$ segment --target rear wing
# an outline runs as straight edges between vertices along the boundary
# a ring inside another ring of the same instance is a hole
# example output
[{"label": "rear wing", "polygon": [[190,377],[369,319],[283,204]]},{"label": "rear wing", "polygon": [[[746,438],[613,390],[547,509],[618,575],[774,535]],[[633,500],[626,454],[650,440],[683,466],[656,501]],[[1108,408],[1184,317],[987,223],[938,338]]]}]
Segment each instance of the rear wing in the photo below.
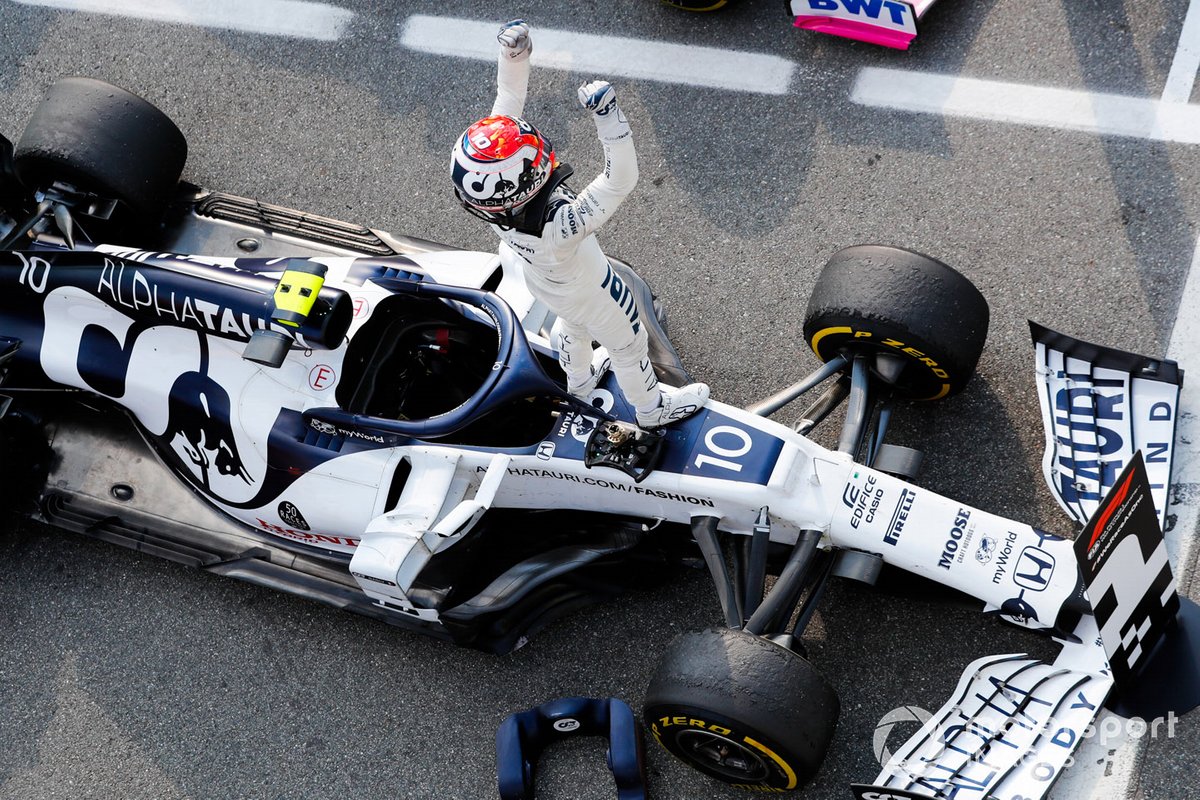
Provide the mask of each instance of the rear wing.
[{"label": "rear wing", "polygon": [[896,49],[907,49],[917,35],[917,23],[937,0],[789,0],[789,8],[795,19],[795,27],[870,43]]}]

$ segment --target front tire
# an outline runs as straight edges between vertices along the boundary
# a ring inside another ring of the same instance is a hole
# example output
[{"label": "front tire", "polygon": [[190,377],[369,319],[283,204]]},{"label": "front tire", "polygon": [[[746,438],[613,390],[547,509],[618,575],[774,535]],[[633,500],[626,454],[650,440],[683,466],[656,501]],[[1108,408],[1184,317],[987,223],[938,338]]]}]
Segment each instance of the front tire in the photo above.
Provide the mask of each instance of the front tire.
[{"label": "front tire", "polygon": [[881,245],[858,245],[839,250],[830,259],[813,287],[803,328],[806,340],[821,361],[828,361],[838,355],[884,354],[904,365],[893,385],[899,395],[918,400],[935,400],[958,393],[968,384],[983,351],[990,315],[986,299],[968,279],[941,261],[911,250]]},{"label": "front tire", "polygon": [[805,658],[766,639],[740,631],[717,628],[682,634],[671,643],[647,690],[643,715],[656,740],[669,752],[717,780],[758,791],[779,791],[800,788],[816,774],[832,740],[840,705],[835,691]]}]

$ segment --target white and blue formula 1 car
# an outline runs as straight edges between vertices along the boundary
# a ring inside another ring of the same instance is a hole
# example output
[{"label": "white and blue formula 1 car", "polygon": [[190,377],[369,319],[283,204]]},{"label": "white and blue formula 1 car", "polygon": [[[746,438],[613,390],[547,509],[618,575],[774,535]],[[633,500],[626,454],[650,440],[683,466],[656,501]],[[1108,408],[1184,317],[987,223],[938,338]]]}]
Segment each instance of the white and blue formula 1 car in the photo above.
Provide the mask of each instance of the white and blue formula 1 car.
[{"label": "white and blue formula 1 car", "polygon": [[[914,486],[918,453],[884,441],[895,401],[946,397],[967,385],[984,344],[989,310],[965,277],[930,257],[888,246],[852,246],[835,255],[814,287],[804,329],[823,366],[798,384],[746,410],[712,401],[697,414],[660,432],[643,432],[610,377],[586,403],[569,397],[546,336],[554,320],[494,254],[469,253],[178,183],[187,147],[171,120],[143,99],[95,80],[75,78],[56,83],[14,147],[0,137],[0,322],[6,486],[36,499],[29,513],[52,525],[316,600],[480,649],[504,653],[561,612],[662,578],[666,568],[698,552],[714,578],[726,624],[672,642],[645,696],[644,717],[665,748],[719,780],[760,790],[797,789],[817,771],[831,740],[839,709],[834,689],[804,657],[799,638],[833,578],[872,582],[890,564],[981,599],[998,617],[1058,637],[1065,649],[1053,665],[1015,656],[983,659],[969,670],[951,703],[897,754],[861,797],[1042,797],[1114,685],[1131,686],[1160,639],[1168,639],[1179,607],[1154,509],[1164,510],[1180,375],[1172,362],[1145,359],[1037,330],[1043,402],[1053,429],[1046,467],[1067,509],[1089,523],[1084,547]],[[637,298],[662,380],[680,384],[688,378],[661,326],[649,288],[628,266],[614,261],[613,293]],[[844,403],[846,414],[836,451],[820,447],[804,435]],[[794,428],[766,417],[818,385],[826,388]]]}]

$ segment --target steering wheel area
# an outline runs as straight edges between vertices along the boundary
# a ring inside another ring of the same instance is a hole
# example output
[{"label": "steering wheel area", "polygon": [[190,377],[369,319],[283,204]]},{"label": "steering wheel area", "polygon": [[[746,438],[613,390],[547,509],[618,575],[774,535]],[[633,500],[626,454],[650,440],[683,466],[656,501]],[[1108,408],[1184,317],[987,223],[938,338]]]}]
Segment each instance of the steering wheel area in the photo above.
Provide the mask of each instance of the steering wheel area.
[{"label": "steering wheel area", "polygon": [[[452,301],[433,304],[449,313],[392,323],[370,357],[352,394],[339,400],[343,407],[319,407],[305,412],[305,419],[344,428],[361,429],[420,438],[435,438],[450,435],[505,403],[525,396],[548,395],[570,399],[563,388],[548,376],[534,354],[513,310],[500,297],[490,292],[423,281],[391,279],[387,286],[398,295],[425,300]],[[451,309],[455,301],[483,313],[495,338],[494,358],[489,367],[480,327],[486,325]],[[475,345],[468,365],[448,363],[444,357],[461,337],[470,337]],[[464,382],[477,380],[482,379],[472,392]],[[457,313],[460,319],[448,322]]]}]

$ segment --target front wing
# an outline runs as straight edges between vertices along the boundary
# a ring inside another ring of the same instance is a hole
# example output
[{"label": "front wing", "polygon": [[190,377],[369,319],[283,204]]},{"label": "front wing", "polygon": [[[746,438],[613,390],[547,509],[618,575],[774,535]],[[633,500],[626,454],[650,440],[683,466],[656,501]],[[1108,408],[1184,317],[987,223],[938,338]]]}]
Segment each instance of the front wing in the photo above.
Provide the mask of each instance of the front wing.
[{"label": "front wing", "polygon": [[917,23],[937,0],[790,0],[789,8],[795,19],[795,27],[870,43],[896,49],[907,49],[917,35]]},{"label": "front wing", "polygon": [[1102,671],[1102,661],[1090,668],[1076,663],[1078,653],[1068,646],[1052,665],[1019,654],[981,658],[968,666],[950,700],[889,760],[873,786],[857,785],[851,787],[859,800],[922,798],[987,798],[991,800],[1016,800],[1042,797],[1067,766],[1077,745],[1086,735],[1114,680]]}]

